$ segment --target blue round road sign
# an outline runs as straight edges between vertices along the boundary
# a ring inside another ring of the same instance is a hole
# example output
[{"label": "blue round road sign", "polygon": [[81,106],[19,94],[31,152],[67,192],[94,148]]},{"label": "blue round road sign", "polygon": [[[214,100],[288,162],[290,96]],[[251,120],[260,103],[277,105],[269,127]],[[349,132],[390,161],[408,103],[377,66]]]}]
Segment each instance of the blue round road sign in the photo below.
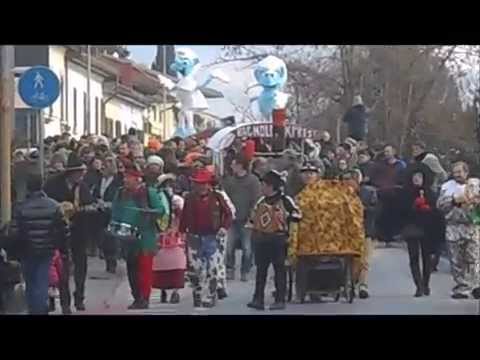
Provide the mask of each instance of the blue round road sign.
[{"label": "blue round road sign", "polygon": [[19,81],[18,85],[18,89],[20,97],[27,105],[37,109],[42,109],[50,106],[57,100],[60,90],[60,81],[54,72],[47,67],[41,66],[35,66],[24,72]]}]

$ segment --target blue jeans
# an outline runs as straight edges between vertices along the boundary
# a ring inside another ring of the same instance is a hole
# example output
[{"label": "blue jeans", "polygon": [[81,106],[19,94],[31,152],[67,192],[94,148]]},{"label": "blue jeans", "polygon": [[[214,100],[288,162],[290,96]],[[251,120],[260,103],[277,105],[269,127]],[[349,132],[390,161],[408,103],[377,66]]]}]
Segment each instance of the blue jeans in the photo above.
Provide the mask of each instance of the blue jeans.
[{"label": "blue jeans", "polygon": [[234,222],[231,227],[229,232],[227,246],[227,268],[230,272],[235,270],[235,253],[237,241],[239,241],[242,249],[241,272],[243,274],[248,274],[252,266],[252,255],[251,234],[251,230],[246,228],[244,224]]},{"label": "blue jeans", "polygon": [[44,315],[48,314],[48,298],[49,276],[49,270],[51,263],[52,255],[47,255],[45,256],[34,256],[25,258],[23,262],[23,271],[26,287],[25,293],[29,312],[31,314],[35,314]]}]

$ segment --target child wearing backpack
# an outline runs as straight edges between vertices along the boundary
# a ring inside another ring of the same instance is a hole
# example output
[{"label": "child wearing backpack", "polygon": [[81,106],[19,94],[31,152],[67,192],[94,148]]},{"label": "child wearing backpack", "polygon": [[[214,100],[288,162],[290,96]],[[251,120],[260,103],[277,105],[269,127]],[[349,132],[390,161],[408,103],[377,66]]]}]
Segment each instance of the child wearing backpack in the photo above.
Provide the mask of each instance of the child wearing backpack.
[{"label": "child wearing backpack", "polygon": [[170,223],[167,229],[159,235],[158,243],[159,249],[153,260],[153,282],[152,287],[161,290],[161,302],[166,304],[168,296],[167,290],[173,290],[169,301],[172,305],[180,302],[180,297],[178,290],[184,288],[186,264],[187,263],[184,236],[178,230],[180,216],[183,210],[184,200],[181,196],[172,193],[175,181],[175,175],[171,174],[167,174],[159,177],[159,188],[167,194],[171,203],[171,216]]}]

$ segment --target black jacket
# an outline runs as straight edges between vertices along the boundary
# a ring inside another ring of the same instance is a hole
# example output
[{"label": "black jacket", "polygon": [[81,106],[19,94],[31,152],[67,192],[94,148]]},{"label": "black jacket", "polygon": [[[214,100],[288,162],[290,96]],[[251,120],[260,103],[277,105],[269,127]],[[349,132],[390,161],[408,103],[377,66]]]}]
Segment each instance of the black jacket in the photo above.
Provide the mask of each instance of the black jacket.
[{"label": "black jacket", "polygon": [[107,188],[102,198],[100,193],[101,187],[101,182],[103,178],[98,179],[98,181],[94,186],[94,188],[93,195],[95,199],[101,199],[105,201],[106,202],[113,202],[113,200],[119,188],[123,186],[123,180],[119,175],[115,175],[117,176],[114,176],[113,180]]},{"label": "black jacket", "polygon": [[[404,228],[408,225],[414,225],[422,230],[425,234],[424,241],[426,241],[432,251],[435,251],[440,244],[444,241],[446,226],[444,216],[436,207],[437,200],[437,196],[431,189],[433,178],[432,174],[428,167],[422,164],[414,164],[407,169],[407,175],[404,186],[400,193],[399,199],[401,212],[400,217],[402,220],[402,227]],[[416,210],[414,204],[416,199],[420,194],[420,190],[424,191],[424,195],[431,210],[426,212]],[[413,186],[411,182],[412,175],[417,172],[421,172],[424,176],[424,185],[420,188]]]},{"label": "black jacket", "polygon": [[[80,207],[94,204],[95,200],[93,196],[90,192],[87,185],[82,181],[71,189],[68,187],[65,173],[58,176],[50,179],[49,179],[45,185],[44,190],[47,195],[58,202],[69,202],[74,204],[75,191],[76,187],[80,187],[79,196],[79,203]],[[99,213],[95,211],[93,212],[79,212],[74,215],[71,221],[72,223],[72,231],[80,236],[88,230],[91,220]]]},{"label": "black jacket", "polygon": [[99,171],[94,169],[90,169],[85,176],[83,181],[87,186],[92,194],[94,193],[95,189],[100,183],[100,182],[102,178],[102,173]]},{"label": "black jacket", "polygon": [[26,200],[17,206],[14,212],[14,216],[12,224],[12,228],[13,235],[18,242],[22,256],[52,256],[56,248],[64,252],[67,246],[68,234],[68,227],[64,220],[59,203],[49,197],[42,191],[28,194]]},{"label": "black jacket", "polygon": [[361,141],[366,139],[368,132],[368,114],[364,105],[358,105],[354,106],[348,110],[343,119],[344,122],[347,123],[349,130],[349,136],[357,141]]}]

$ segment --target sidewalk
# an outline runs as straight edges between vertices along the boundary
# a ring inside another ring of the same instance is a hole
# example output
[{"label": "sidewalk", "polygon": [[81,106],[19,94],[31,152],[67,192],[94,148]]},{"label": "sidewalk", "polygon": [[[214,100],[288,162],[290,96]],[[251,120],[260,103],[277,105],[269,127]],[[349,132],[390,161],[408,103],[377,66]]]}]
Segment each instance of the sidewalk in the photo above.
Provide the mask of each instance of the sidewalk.
[{"label": "sidewalk", "polygon": [[[116,274],[110,274],[105,271],[105,261],[98,258],[94,258],[88,257],[88,265],[85,300],[86,311],[82,312],[77,312],[72,304],[72,309],[73,315],[96,315],[114,313],[119,313],[112,304],[113,301],[117,302],[120,298],[124,298],[122,302],[128,302],[128,292],[120,290],[126,285],[128,290],[128,283],[126,273],[126,264],[122,260],[118,264]],[[61,315],[61,310],[58,298],[56,301],[56,311],[50,315]],[[73,294],[75,287],[73,277],[70,278],[70,289]]]}]

